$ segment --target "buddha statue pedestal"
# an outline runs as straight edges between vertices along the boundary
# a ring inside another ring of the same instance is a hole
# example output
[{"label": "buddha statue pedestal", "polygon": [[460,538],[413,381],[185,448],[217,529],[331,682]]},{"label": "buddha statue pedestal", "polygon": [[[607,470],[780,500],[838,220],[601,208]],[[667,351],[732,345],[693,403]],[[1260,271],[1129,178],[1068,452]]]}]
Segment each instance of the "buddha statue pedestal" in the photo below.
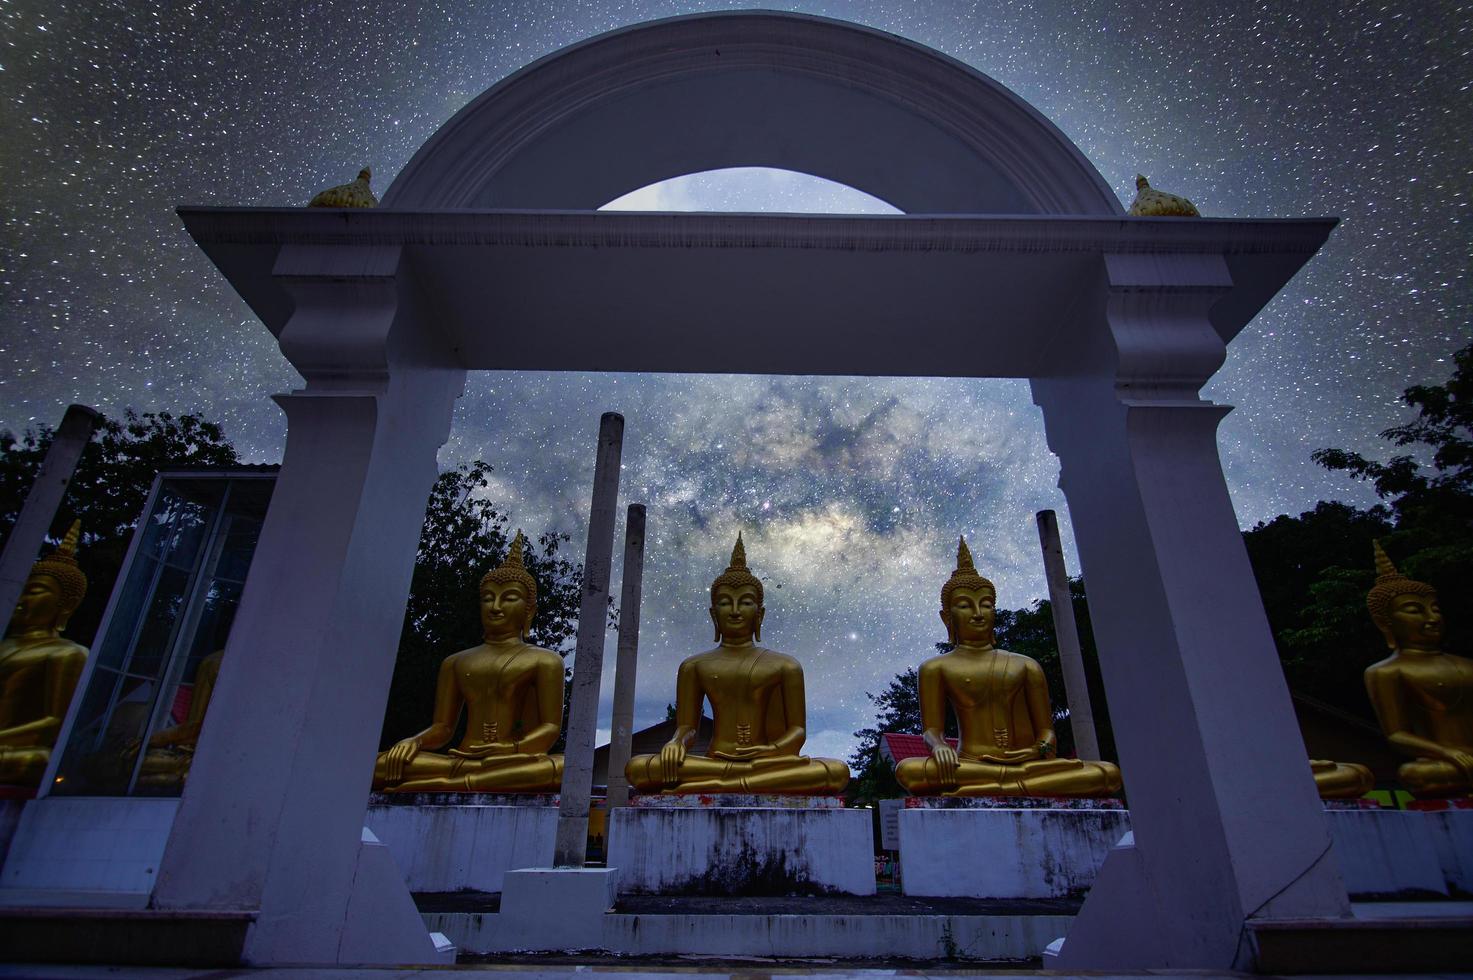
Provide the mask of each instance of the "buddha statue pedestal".
[{"label": "buddha statue pedestal", "polygon": [[[739,533],[728,568],[711,583],[709,612],[717,647],[685,658],[676,673],[675,732],[659,753],[633,756],[625,769],[637,805],[615,809],[610,816],[608,866],[621,868],[623,891],[631,893],[705,895],[874,894],[871,813],[831,806],[851,776],[843,761],[801,755],[807,732],[803,669],[794,657],[758,645],[765,611],[763,583],[747,569],[744,543]],[[703,754],[693,750],[705,702],[711,704],[712,736]],[[639,805],[659,797],[674,798],[674,806]]]},{"label": "buddha statue pedestal", "polygon": [[1385,809],[1352,809],[1327,807],[1325,815],[1344,883],[1352,897],[1408,897],[1473,891],[1473,810],[1432,812]]},{"label": "buddha statue pedestal", "polygon": [[411,892],[502,891],[504,874],[511,869],[549,866],[553,860],[559,797],[548,794],[405,793],[374,793],[363,822],[390,851]]},{"label": "buddha statue pedestal", "polygon": [[902,890],[905,895],[1015,899],[1069,898],[1082,896],[1093,883],[1108,850],[1130,831],[1129,814],[1119,800],[962,797],[907,797],[898,815],[899,846]]},{"label": "buddha statue pedestal", "polygon": [[670,797],[657,797],[659,805],[645,806],[636,801],[610,812],[607,866],[620,869],[620,892],[628,894],[759,896],[846,894],[871,896],[876,890],[873,863],[873,835],[871,811],[832,805],[833,798],[821,798],[822,806],[790,806],[786,802],[813,802],[804,797],[791,797],[781,806],[731,806],[726,798],[714,797],[712,806],[687,796],[692,805],[666,805]]}]

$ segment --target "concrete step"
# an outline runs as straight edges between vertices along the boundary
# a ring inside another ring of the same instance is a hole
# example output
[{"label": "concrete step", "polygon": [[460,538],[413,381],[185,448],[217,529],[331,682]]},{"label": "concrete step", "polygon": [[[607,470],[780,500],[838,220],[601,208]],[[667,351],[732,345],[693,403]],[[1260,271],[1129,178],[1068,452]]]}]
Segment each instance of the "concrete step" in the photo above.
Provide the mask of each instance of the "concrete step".
[{"label": "concrete step", "polygon": [[1250,922],[1248,927],[1258,950],[1258,972],[1274,974],[1343,974],[1463,972],[1473,963],[1473,902],[1443,901],[1439,902],[1355,903],[1350,919],[1285,919]]},{"label": "concrete step", "polygon": [[124,964],[147,966],[221,967],[238,965],[248,929],[255,918],[254,912],[172,911],[129,909],[0,907],[0,948],[10,962]]}]

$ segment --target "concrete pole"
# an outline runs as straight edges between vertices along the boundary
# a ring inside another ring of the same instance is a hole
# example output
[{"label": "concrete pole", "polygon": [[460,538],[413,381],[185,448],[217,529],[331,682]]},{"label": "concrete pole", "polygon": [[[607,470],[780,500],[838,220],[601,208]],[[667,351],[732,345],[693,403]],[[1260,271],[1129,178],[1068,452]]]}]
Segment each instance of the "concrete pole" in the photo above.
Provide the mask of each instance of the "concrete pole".
[{"label": "concrete pole", "polygon": [[625,767],[631,755],[633,727],[633,709],[636,675],[646,517],[644,504],[631,504],[626,512],[626,535],[621,590],[619,633],[615,675],[608,777],[607,805],[610,810],[627,805],[629,793]]},{"label": "concrete pole", "polygon": [[92,408],[74,404],[67,408],[0,557],[0,606],[7,624],[23,589],[24,585],[82,454],[101,416]]},{"label": "concrete pole", "polygon": [[584,867],[586,855],[593,758],[611,570],[615,509],[620,473],[624,419],[618,413],[605,413],[601,418],[594,477],[592,505],[584,566],[583,587],[564,761],[564,771],[554,859],[556,867]]},{"label": "concrete pole", "polygon": [[1056,514],[1053,510],[1041,510],[1036,516],[1057,642],[1065,684],[1065,691],[1077,756],[1081,759],[1098,760],[1100,755],[1082,654],[1062,550]]}]

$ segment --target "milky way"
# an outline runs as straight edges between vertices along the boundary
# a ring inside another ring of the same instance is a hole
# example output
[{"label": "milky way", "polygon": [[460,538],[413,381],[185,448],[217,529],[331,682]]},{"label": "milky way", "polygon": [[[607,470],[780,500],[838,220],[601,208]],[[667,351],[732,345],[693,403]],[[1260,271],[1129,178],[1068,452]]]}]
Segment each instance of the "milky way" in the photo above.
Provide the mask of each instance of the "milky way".
[{"label": "milky way", "polygon": [[[55,423],[66,403],[199,413],[219,421],[250,459],[278,460],[286,424],[267,396],[298,385],[270,336],[187,237],[172,211],[177,205],[295,205],[371,163],[380,192],[438,126],[485,88],[534,58],[598,32],[658,17],[722,8],[706,3],[90,3],[0,2],[0,429]],[[1309,462],[1315,447],[1338,446],[1385,454],[1375,433],[1406,418],[1396,398],[1407,385],[1445,379],[1451,351],[1470,337],[1469,198],[1473,185],[1473,7],[1454,3],[833,3],[773,5],[867,24],[940,49],[1011,87],[1073,138],[1127,203],[1138,171],[1214,216],[1341,216],[1330,243],[1234,343],[1205,396],[1237,407],[1220,429],[1225,468],[1243,526],[1331,498],[1369,503],[1369,492]],[[1044,593],[1032,513],[1052,506],[1068,517],[1024,382],[483,373],[471,377],[442,466],[482,457],[496,465],[495,497],[518,525],[584,536],[597,414],[611,408],[627,415],[624,496],[648,502],[651,522],[637,721],[660,720],[679,657],[710,642],[704,592],[743,527],[753,568],[770,583],[764,642],[799,656],[809,672],[810,751],[842,754],[869,712],[863,693],[926,654],[941,636],[934,605],[959,532],[967,533],[1006,605],[1021,606]],[[794,174],[747,172],[688,177],[637,193],[625,205],[643,209],[863,211],[885,207],[860,193]]]}]

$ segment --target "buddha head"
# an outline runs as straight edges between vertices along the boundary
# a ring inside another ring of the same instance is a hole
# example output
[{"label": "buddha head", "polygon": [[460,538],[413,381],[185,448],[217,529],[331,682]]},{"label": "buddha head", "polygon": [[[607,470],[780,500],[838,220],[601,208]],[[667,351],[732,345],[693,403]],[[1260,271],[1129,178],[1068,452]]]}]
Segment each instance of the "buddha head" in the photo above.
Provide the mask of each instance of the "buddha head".
[{"label": "buddha head", "polygon": [[727,569],[712,582],[710,612],[717,642],[745,643],[749,640],[760,641],[760,627],[765,614],[762,583],[747,569],[744,545],[740,531]]},{"label": "buddha head", "polygon": [[86,593],[87,580],[77,563],[75,553],[80,536],[80,520],[74,522],[61,543],[51,554],[39,560],[33,565],[12,615],[7,632],[16,635],[41,631],[56,635],[66,627],[69,617],[79,606]]},{"label": "buddha head", "polygon": [[1373,621],[1392,650],[1436,650],[1440,645],[1443,632],[1443,622],[1435,589],[1429,584],[1410,579],[1400,573],[1392,563],[1378,540],[1373,543],[1377,575],[1376,582],[1366,596],[1367,606]]},{"label": "buddha head", "polygon": [[537,587],[535,579],[525,568],[523,559],[524,539],[522,532],[518,530],[506,558],[501,565],[487,572],[481,580],[479,588],[481,619],[484,636],[488,640],[522,639],[536,612]]},{"label": "buddha head", "polygon": [[991,644],[993,637],[996,591],[992,582],[978,574],[963,536],[959,538],[956,568],[942,588],[940,615],[948,630],[948,641],[953,644],[965,642]]}]

